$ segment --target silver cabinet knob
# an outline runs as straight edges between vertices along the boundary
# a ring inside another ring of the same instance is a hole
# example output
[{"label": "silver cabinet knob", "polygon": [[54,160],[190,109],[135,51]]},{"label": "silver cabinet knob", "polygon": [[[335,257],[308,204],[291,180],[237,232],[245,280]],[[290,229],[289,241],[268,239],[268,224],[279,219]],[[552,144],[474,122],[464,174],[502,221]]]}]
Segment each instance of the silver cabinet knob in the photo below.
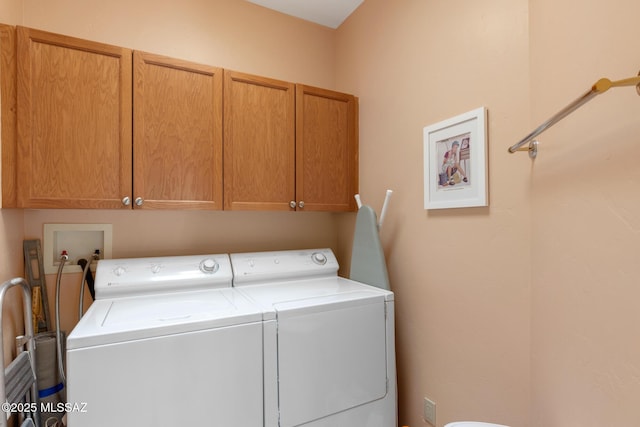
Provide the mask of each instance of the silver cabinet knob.
[{"label": "silver cabinet knob", "polygon": [[304,201],[300,201],[298,204],[298,207],[302,209],[302,207],[303,209],[305,205]]},{"label": "silver cabinet knob", "polygon": [[139,197],[138,196],[135,200],[136,207],[137,206],[142,206],[144,202],[143,198]]},{"label": "silver cabinet knob", "polygon": [[296,207],[296,202],[294,201],[290,201],[289,206],[290,204],[290,208],[295,209]]},{"label": "silver cabinet knob", "polygon": [[131,204],[131,200],[130,197],[126,196],[122,199],[122,204],[125,206],[129,206]]}]

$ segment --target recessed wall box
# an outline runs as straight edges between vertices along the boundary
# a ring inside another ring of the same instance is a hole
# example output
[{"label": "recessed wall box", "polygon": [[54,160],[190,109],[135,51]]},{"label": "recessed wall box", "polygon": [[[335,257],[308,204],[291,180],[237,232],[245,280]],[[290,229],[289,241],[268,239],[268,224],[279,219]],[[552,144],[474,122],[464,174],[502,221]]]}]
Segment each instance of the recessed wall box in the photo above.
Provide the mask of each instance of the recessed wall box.
[{"label": "recessed wall box", "polygon": [[63,273],[71,273],[82,272],[81,268],[77,263],[78,259],[91,260],[91,256],[96,250],[100,250],[100,259],[112,259],[112,224],[44,224],[43,255],[45,274],[56,274],[58,270],[62,251],[66,251],[69,257],[63,269]]}]

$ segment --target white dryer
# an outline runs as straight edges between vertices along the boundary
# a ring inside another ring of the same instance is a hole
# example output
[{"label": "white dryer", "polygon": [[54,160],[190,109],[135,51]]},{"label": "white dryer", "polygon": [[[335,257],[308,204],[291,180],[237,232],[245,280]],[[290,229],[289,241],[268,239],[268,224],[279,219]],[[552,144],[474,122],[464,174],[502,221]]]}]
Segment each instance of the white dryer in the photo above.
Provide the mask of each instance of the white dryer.
[{"label": "white dryer", "polygon": [[67,339],[67,399],[69,403],[68,423],[69,427],[158,426],[188,426],[253,427],[263,426],[263,400],[262,311],[231,287],[232,273],[229,257],[225,255],[214,255],[110,260],[99,261],[95,283],[96,300]]},{"label": "white dryer", "polygon": [[337,276],[338,262],[330,249],[231,254],[234,276],[234,286],[252,301],[262,307],[264,316],[265,427],[351,427],[355,426],[378,427],[397,427],[395,347],[394,336],[394,297],[392,292],[373,287]]}]

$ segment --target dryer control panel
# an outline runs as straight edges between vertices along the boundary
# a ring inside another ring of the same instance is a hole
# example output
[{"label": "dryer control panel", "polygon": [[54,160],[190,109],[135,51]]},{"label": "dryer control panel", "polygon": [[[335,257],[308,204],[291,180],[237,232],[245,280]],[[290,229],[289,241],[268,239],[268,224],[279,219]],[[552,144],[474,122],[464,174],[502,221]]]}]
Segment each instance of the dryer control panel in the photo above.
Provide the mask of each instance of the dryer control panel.
[{"label": "dryer control panel", "polygon": [[263,252],[230,254],[233,271],[233,280],[234,286],[250,285],[260,283],[269,283],[303,278],[336,276],[339,267],[336,257],[330,248],[317,249]]},{"label": "dryer control panel", "polygon": [[122,259],[99,260],[97,267],[95,285],[96,299],[170,292],[231,287],[232,283],[232,273],[230,261],[227,254],[205,255]]}]

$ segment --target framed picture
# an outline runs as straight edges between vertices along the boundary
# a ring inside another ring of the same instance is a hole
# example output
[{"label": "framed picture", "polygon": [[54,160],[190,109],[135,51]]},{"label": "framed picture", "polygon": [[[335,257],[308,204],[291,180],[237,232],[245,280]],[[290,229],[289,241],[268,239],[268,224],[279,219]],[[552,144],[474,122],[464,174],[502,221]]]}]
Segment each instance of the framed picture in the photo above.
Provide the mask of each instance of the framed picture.
[{"label": "framed picture", "polygon": [[426,127],[423,134],[424,146],[424,209],[440,209],[488,206],[487,140],[486,119],[486,109],[482,107]]}]

